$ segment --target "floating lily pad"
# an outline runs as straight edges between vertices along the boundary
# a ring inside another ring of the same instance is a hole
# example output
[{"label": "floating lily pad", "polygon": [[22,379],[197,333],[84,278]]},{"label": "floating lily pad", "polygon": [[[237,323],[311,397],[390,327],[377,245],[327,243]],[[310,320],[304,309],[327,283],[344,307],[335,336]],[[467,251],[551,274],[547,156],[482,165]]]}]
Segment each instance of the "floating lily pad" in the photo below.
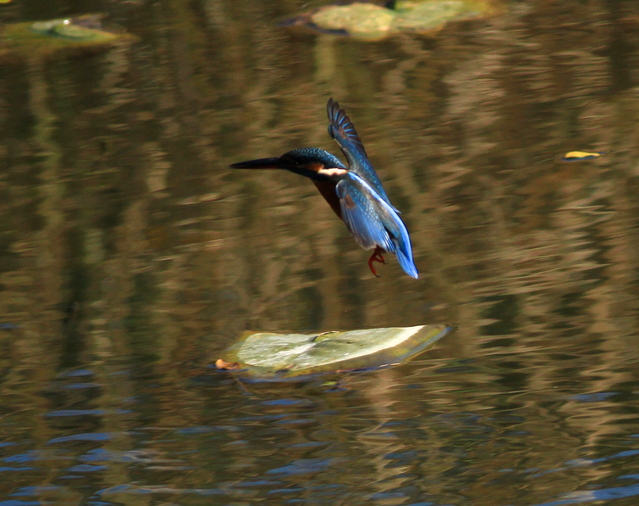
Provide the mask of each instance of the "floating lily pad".
[{"label": "floating lily pad", "polygon": [[354,4],[342,6],[330,6],[319,11],[311,16],[311,20],[313,24],[322,29],[329,31],[344,31],[349,34],[354,35],[375,35],[387,33],[391,28],[395,16],[394,11],[376,5],[363,3],[354,3]]},{"label": "floating lily pad", "polygon": [[480,13],[463,0],[437,0],[420,3],[403,10],[397,10],[392,27],[393,31],[422,31],[437,30],[441,28],[449,21],[465,18],[477,17]]},{"label": "floating lily pad", "polygon": [[114,35],[113,33],[102,29],[101,18],[96,15],[88,15],[75,18],[56,19],[52,20],[35,22],[31,24],[30,30],[41,35],[77,40],[111,39]]},{"label": "floating lily pad", "polygon": [[322,32],[351,35],[357,37],[377,39],[396,33],[409,32],[431,33],[440,30],[449,21],[481,17],[495,12],[497,0],[416,0],[395,2],[393,9],[369,3],[356,2],[346,5],[334,5],[324,7],[314,12],[302,15],[284,24],[301,24]]},{"label": "floating lily pad", "polygon": [[97,14],[89,14],[76,17],[43,21],[6,24],[0,34],[0,56],[15,55],[30,58],[44,56],[58,51],[65,50],[99,48],[107,48],[119,41],[131,41],[137,39],[133,36],[121,31],[110,29],[102,25],[102,16]]},{"label": "floating lily pad", "polygon": [[216,366],[221,369],[241,371],[251,376],[269,379],[284,379],[318,373],[341,372],[367,368],[375,368],[403,362],[423,351],[430,345],[452,331],[453,327],[445,325],[422,325],[420,326],[368,329],[307,334],[250,333],[228,350],[228,356],[216,362]]}]

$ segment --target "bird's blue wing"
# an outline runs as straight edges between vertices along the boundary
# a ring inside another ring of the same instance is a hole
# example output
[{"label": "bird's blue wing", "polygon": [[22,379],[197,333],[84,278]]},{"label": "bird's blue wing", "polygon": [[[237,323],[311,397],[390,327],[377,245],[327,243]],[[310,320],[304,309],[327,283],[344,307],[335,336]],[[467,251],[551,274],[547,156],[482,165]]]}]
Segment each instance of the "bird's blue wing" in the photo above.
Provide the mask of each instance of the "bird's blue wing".
[{"label": "bird's blue wing", "polygon": [[376,211],[375,203],[370,201],[367,194],[361,190],[363,185],[354,179],[354,175],[350,174],[336,185],[336,192],[339,199],[342,217],[348,228],[358,243],[365,249],[372,249],[379,246],[390,252],[394,252],[394,246],[389,235]]},{"label": "bird's blue wing", "polygon": [[339,199],[343,219],[356,241],[365,249],[372,249],[379,246],[388,252],[396,254],[401,267],[411,277],[418,278],[418,273],[413,260],[411,242],[407,229],[392,206],[382,199],[368,183],[356,174],[350,172],[336,185],[336,192]]},{"label": "bird's blue wing", "polygon": [[[336,101],[330,98],[327,104],[327,112],[329,120],[328,133],[337,142],[348,161],[349,165],[349,170],[355,173],[371,186],[378,195],[385,201],[392,206],[388,197],[372,165],[368,159],[364,146],[354,126],[345,112]],[[397,209],[394,210],[399,213]]]},{"label": "bird's blue wing", "polygon": [[366,152],[363,143],[349,118],[346,114],[344,110],[340,108],[339,104],[330,97],[327,104],[327,112],[329,120],[329,125],[328,130],[331,137],[337,141],[345,155],[350,160],[350,152],[358,151],[366,157]]}]

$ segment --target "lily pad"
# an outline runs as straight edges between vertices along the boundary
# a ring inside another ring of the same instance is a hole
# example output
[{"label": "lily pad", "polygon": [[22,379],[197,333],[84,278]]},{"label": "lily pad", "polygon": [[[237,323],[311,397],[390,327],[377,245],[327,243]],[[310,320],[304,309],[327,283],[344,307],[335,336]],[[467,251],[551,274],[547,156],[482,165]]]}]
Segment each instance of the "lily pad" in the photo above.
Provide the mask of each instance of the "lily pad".
[{"label": "lily pad", "polygon": [[386,33],[390,30],[392,24],[395,17],[394,11],[376,5],[364,3],[355,3],[350,5],[340,6],[331,6],[321,10],[311,16],[311,20],[313,24],[322,29],[329,31],[344,31],[349,34],[354,35],[374,35]]},{"label": "lily pad", "polygon": [[423,2],[415,5],[410,8],[402,10],[397,10],[392,27],[394,31],[422,31],[437,30],[441,28],[449,21],[465,18],[477,17],[480,13],[463,0],[438,0]]},{"label": "lily pad", "polygon": [[285,25],[300,24],[322,32],[349,35],[362,38],[379,39],[392,34],[406,32],[433,33],[441,29],[450,21],[474,18],[491,14],[497,10],[498,0],[415,0],[394,2],[393,8],[362,2],[355,2],[345,5],[335,5],[327,6],[284,23]]},{"label": "lily pad", "polygon": [[339,372],[375,368],[403,362],[422,352],[429,346],[452,331],[453,327],[446,325],[419,325],[421,326],[366,329],[308,334],[285,334],[258,332],[249,333],[228,350],[228,356],[215,362],[218,369],[237,370],[254,377],[269,379],[284,379],[319,373]]},{"label": "lily pad", "polygon": [[101,18],[96,15],[88,15],[75,18],[56,19],[47,21],[42,21],[31,23],[30,30],[41,35],[55,37],[59,37],[76,40],[91,40],[101,38],[111,39],[115,34],[102,29]]},{"label": "lily pad", "polygon": [[82,16],[42,21],[6,24],[0,34],[0,56],[21,56],[25,58],[36,58],[49,55],[58,51],[84,49],[107,49],[120,41],[133,41],[137,38],[125,32],[108,29],[102,23],[102,15],[96,14],[88,14]]}]

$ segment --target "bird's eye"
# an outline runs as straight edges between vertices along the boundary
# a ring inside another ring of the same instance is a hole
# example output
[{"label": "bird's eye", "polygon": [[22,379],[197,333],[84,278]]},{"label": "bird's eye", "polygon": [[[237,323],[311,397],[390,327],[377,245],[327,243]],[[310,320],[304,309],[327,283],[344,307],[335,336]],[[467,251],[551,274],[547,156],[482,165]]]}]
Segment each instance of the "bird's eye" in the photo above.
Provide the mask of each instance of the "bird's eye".
[{"label": "bird's eye", "polygon": [[298,167],[304,164],[303,163],[302,161],[292,156],[288,156],[284,155],[286,156],[281,157],[281,161],[285,163],[289,166]]}]

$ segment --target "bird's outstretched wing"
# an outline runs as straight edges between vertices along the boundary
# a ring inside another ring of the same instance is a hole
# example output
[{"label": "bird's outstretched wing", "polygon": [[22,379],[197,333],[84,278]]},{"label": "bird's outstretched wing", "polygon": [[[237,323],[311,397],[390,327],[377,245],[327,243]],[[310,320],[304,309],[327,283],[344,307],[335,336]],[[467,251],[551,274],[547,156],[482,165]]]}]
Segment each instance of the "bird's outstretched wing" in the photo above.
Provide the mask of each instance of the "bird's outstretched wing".
[{"label": "bird's outstretched wing", "polygon": [[373,188],[378,195],[390,205],[392,205],[372,165],[368,159],[364,146],[354,126],[345,111],[340,107],[338,103],[330,97],[327,104],[327,111],[329,122],[328,131],[330,136],[337,142],[348,161],[349,169],[360,177]]},{"label": "bird's outstretched wing", "polygon": [[327,106],[327,112],[330,123],[328,129],[330,136],[337,141],[345,155],[349,158],[349,152],[358,151],[366,157],[367,155],[363,144],[354,126],[345,111],[340,107],[338,102],[334,101],[331,96],[328,101]]},{"label": "bird's outstretched wing", "polygon": [[412,257],[412,247],[408,232],[404,224],[392,206],[379,196],[375,190],[362,178],[353,172],[349,172],[337,183],[336,192],[340,202],[342,217],[348,228],[358,243],[365,249],[372,249],[378,246],[391,253],[395,254],[403,270],[413,278],[418,278],[418,273]]}]

